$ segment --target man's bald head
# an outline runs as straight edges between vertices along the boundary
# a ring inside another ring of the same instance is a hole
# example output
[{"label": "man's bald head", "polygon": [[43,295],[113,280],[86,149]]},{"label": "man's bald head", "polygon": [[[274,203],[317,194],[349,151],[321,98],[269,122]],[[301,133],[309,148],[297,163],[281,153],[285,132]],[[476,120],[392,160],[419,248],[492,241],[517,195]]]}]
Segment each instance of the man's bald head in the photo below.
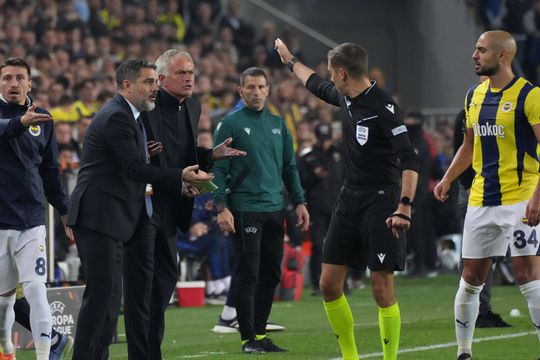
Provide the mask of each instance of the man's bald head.
[{"label": "man's bald head", "polygon": [[506,59],[505,63],[511,64],[517,50],[517,46],[515,40],[510,33],[500,30],[494,30],[492,31],[488,31],[484,33],[480,36],[479,40],[484,39],[486,40],[487,44],[493,47],[495,51],[499,52],[503,50],[507,53]]},{"label": "man's bald head", "polygon": [[475,63],[475,73],[480,76],[482,75],[490,77],[498,74],[501,72],[510,74],[512,61],[516,53],[517,48],[516,43],[512,36],[508,32],[496,30],[498,31],[489,31],[482,34],[477,41],[475,50],[472,57]]}]

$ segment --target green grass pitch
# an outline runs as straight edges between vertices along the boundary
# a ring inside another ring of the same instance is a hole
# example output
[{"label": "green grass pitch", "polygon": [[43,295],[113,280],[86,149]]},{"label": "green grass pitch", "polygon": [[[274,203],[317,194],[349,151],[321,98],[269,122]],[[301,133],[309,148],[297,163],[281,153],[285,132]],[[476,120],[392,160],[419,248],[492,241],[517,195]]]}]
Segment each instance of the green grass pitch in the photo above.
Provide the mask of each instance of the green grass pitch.
[{"label": "green grass pitch", "polygon": [[[270,320],[286,325],[286,331],[270,335],[279,346],[289,349],[289,353],[246,355],[240,353],[240,340],[238,334],[214,334],[211,330],[221,311],[222,306],[206,306],[202,308],[180,308],[171,306],[167,312],[167,326],[162,348],[164,359],[210,359],[214,360],[257,359],[281,359],[340,360],[340,352],[336,340],[326,319],[321,298],[311,296],[306,288],[301,302],[275,302]],[[432,279],[414,279],[397,276],[396,281],[398,299],[401,311],[402,325],[399,360],[421,360],[456,359],[453,319],[453,302],[459,279],[457,275],[445,275]],[[476,329],[474,338],[478,341],[473,346],[474,360],[513,359],[518,360],[536,360],[540,355],[539,342],[529,318],[526,303],[516,286],[497,286],[493,288],[492,308],[514,327],[498,329]],[[361,359],[382,359],[377,320],[378,316],[369,286],[362,290],[354,290],[348,298],[355,320],[355,333]],[[110,349],[111,359],[127,359],[127,351],[122,323],[119,328],[120,343],[112,345]],[[21,351],[17,353],[17,360],[35,359],[34,351]],[[509,313],[512,308],[518,308],[522,315],[518,317],[510,317]]]}]

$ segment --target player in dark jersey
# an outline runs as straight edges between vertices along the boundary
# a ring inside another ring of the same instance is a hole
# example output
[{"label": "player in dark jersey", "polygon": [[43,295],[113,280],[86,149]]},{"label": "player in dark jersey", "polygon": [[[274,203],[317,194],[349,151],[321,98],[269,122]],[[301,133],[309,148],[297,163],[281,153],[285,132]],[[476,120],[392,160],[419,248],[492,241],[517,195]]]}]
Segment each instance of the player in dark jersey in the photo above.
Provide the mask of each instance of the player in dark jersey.
[{"label": "player in dark jersey", "polygon": [[396,359],[398,350],[400,330],[400,315],[394,292],[393,271],[403,269],[406,252],[405,232],[410,226],[411,207],[417,184],[419,160],[412,146],[398,106],[391,98],[367,78],[367,53],[358,45],[347,43],[338,46],[328,52],[328,68],[332,81],[326,81],[292,55],[284,43],[278,38],[275,45],[281,59],[312,93],[323,100],[345,110],[347,115],[342,121],[345,180],[333,212],[323,251],[323,263],[320,286],[328,319],[337,337],[344,359],[358,359],[353,330],[354,324],[350,308],[342,291],[342,285],[346,275],[348,266],[370,266],[373,295],[379,307],[379,322],[382,346],[385,360]]}]

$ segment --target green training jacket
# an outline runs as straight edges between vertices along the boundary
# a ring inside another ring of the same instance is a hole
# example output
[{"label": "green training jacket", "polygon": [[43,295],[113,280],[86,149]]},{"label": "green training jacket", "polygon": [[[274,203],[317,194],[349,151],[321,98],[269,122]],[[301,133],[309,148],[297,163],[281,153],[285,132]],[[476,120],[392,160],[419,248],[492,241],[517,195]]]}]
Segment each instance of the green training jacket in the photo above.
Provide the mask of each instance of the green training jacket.
[{"label": "green training jacket", "polygon": [[212,170],[215,176],[214,182],[219,188],[214,194],[214,202],[225,204],[233,211],[246,211],[265,212],[278,211],[285,208],[285,200],[283,190],[284,183],[291,201],[295,205],[305,201],[298,174],[295,160],[292,137],[285,123],[281,117],[272,114],[265,108],[261,111],[256,111],[244,106],[239,110],[224,117],[217,127],[214,138],[214,144],[219,144],[229,137],[234,139],[230,146],[248,152],[245,157],[224,160],[216,162]]}]

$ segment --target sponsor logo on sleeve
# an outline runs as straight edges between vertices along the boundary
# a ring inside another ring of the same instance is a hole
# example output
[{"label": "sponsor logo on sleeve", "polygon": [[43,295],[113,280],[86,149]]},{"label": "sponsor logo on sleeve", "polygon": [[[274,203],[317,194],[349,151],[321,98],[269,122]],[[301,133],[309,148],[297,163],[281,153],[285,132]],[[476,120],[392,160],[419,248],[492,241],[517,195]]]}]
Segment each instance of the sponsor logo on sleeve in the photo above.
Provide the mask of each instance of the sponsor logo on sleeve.
[{"label": "sponsor logo on sleeve", "polygon": [[407,129],[405,125],[400,125],[400,126],[393,128],[391,131],[394,137],[402,133],[408,132],[407,131]]}]

